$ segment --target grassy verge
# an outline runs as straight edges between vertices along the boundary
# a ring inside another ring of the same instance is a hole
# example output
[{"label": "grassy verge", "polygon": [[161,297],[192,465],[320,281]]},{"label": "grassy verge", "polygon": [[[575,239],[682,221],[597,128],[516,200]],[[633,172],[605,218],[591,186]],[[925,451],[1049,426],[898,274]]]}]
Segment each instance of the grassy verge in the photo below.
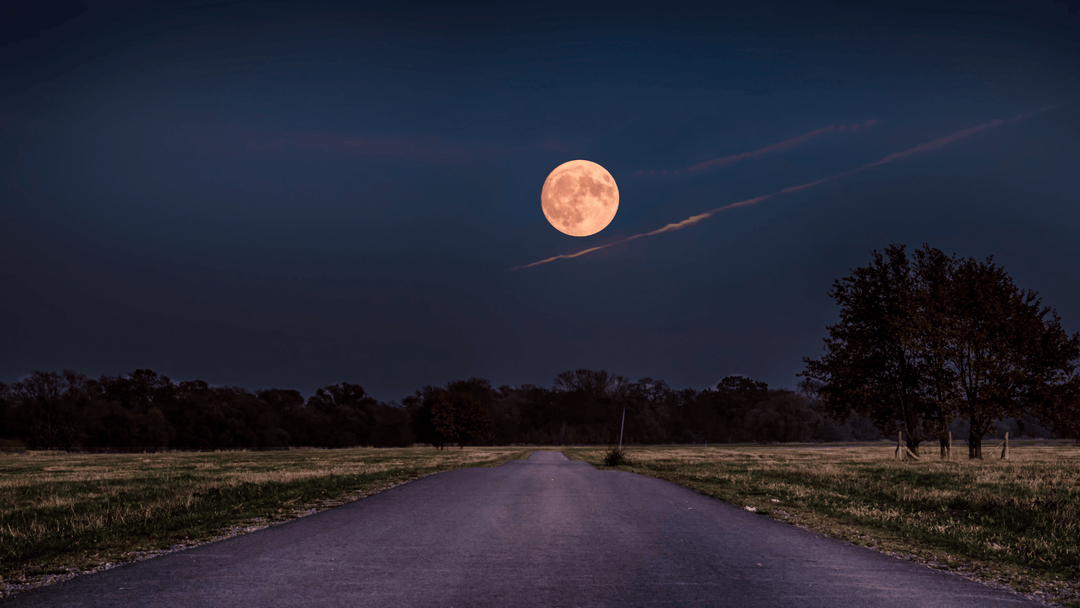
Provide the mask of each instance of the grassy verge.
[{"label": "grassy verge", "polygon": [[0,455],[0,599],[17,591],[148,556],[247,532],[346,503],[435,472],[474,466],[494,466],[530,455],[532,449],[478,447],[440,451],[430,448],[315,450],[266,452],[174,453],[109,455],[74,455],[31,452],[19,455]]},{"label": "grassy verge", "polygon": [[[1080,608],[1080,449],[1073,445],[1018,445],[1015,441],[1010,460],[967,461],[966,454],[950,461],[935,460],[938,454],[919,462],[893,461],[894,446],[881,443],[833,447],[811,446],[637,447],[624,450],[631,464],[613,468],[654,476],[801,527],[992,584],[997,584],[1071,608]],[[604,468],[605,447],[563,449],[567,456]]]}]

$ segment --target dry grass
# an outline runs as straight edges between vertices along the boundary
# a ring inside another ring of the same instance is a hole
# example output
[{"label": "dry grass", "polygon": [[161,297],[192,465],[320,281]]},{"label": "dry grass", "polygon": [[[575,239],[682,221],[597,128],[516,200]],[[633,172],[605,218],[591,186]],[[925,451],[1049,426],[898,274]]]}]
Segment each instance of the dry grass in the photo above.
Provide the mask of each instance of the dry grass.
[{"label": "dry grass", "polygon": [[34,452],[0,456],[0,598],[16,591],[129,561],[253,530],[349,502],[434,472],[474,466],[493,466],[528,455],[533,451],[520,448],[475,448],[438,450],[419,447],[396,449],[307,450],[303,451],[76,455]]},{"label": "dry grass", "polygon": [[[893,461],[894,446],[882,443],[827,447],[813,446],[635,447],[625,450],[632,464],[619,468],[662,478],[793,524],[925,564],[1080,608],[1080,455],[1080,448],[1072,445],[1025,445],[1014,442],[1011,461],[967,461],[966,454],[947,463],[931,458],[918,463]],[[494,466],[544,448],[484,448],[452,449],[374,449],[114,455],[25,454],[0,456],[0,598],[20,589],[253,530],[348,502],[433,472],[472,466]],[[606,448],[563,448],[566,455],[601,467]]]},{"label": "dry grass", "polygon": [[[845,540],[1043,598],[1053,598],[1060,604],[1080,607],[1080,461],[1080,447],[1064,442],[1028,442],[1012,442],[1011,461],[989,458],[970,462],[964,454],[949,461],[939,461],[936,451],[917,462],[893,460],[895,445],[882,443],[838,446],[725,446],[707,447],[657,446],[627,449],[631,465],[618,468],[659,477],[772,517]],[[568,456],[602,466],[603,448],[564,449]]]}]

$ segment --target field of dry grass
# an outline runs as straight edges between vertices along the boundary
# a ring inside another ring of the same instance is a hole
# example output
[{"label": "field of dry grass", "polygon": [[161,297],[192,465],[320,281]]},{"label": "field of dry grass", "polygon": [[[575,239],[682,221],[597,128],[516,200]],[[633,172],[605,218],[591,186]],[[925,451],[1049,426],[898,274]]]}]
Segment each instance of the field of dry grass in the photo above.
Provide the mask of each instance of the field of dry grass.
[{"label": "field of dry grass", "polygon": [[[1080,607],[1080,446],[1067,442],[1013,442],[1009,462],[996,459],[997,453],[985,450],[986,460],[970,461],[954,447],[953,460],[941,461],[935,453],[918,462],[894,460],[895,444],[879,443],[835,445],[729,446],[645,446],[625,449],[630,464],[618,468],[661,478],[774,518],[841,539],[994,584],[999,584],[1071,607]],[[564,448],[567,457],[584,460],[601,468],[606,448]]]},{"label": "field of dry grass", "polygon": [[[1003,585],[1075,608],[1080,604],[1080,446],[1061,442],[1013,442],[1011,460],[968,461],[964,452],[942,462],[934,454],[920,462],[893,461],[894,445],[888,443],[760,446],[652,446],[627,448],[630,464],[619,468],[665,479],[782,521],[989,583]],[[541,449],[561,449],[567,456],[603,467],[604,447],[417,449],[305,450],[301,451],[84,455],[33,453],[0,455],[0,598],[20,589],[264,527],[357,499],[434,472],[473,466],[494,466]]]},{"label": "field of dry grass", "polygon": [[244,452],[68,455],[34,452],[0,455],[0,599],[12,592],[132,560],[254,530],[355,500],[431,473],[473,466],[496,466],[510,460],[529,456],[531,448],[475,447],[438,451],[430,447],[393,449],[300,450],[271,452]]}]

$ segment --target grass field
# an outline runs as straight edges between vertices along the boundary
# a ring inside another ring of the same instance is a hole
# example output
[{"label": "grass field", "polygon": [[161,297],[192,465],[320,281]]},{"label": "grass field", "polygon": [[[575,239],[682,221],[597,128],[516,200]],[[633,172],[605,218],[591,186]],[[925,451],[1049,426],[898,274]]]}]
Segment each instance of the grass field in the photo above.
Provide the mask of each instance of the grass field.
[{"label": "grass field", "polygon": [[[988,449],[986,461],[971,461],[955,452],[951,461],[940,461],[936,452],[918,462],[893,460],[895,445],[882,443],[843,446],[721,446],[711,447],[655,446],[626,448],[630,464],[619,469],[654,476],[801,527],[982,581],[1004,585],[1071,608],[1080,608],[1080,446],[1064,443],[1046,445],[1013,441],[1010,461],[1001,461]],[[601,468],[606,448],[563,448],[569,458],[583,460]]]},{"label": "grass field", "polygon": [[[627,448],[631,464],[620,469],[654,476],[801,527],[986,582],[1000,584],[1074,608],[1080,608],[1080,449],[1068,444],[1048,445],[1014,442],[1010,462],[998,460],[968,461],[965,453],[943,462],[934,454],[920,462],[893,461],[894,444],[868,444],[757,446],[653,446]],[[470,466],[494,466],[541,449],[553,449],[601,468],[605,447],[431,449],[422,448],[106,455],[25,454],[0,456],[0,599],[11,592],[124,562],[249,531],[348,502],[431,473]]]},{"label": "grass field", "polygon": [[474,466],[494,466],[531,454],[531,449],[498,447],[437,450],[422,447],[398,449],[300,450],[296,451],[77,455],[34,453],[0,455],[0,599],[18,590],[163,552],[253,530],[348,502],[435,472]]}]

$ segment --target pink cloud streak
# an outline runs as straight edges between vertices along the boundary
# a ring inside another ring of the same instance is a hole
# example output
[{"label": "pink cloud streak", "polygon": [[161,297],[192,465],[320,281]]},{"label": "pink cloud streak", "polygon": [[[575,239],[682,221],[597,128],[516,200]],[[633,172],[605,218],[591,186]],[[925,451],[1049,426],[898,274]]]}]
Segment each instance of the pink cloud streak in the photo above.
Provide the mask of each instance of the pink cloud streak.
[{"label": "pink cloud streak", "polygon": [[788,150],[800,144],[817,138],[834,131],[848,131],[852,132],[879,124],[879,120],[871,119],[861,123],[846,125],[830,125],[753,151],[740,153],[701,162],[684,169],[653,171],[637,171],[629,177],[636,177],[646,175],[677,175],[683,173],[694,173],[706,169],[729,165],[747,159],[757,158],[774,153]]},{"label": "pink cloud streak", "polygon": [[912,155],[937,149],[985,130],[999,127],[1060,106],[1048,105],[1039,109],[1016,116],[1010,119],[996,119],[913,147],[903,151],[892,153],[881,159],[858,168],[811,182],[785,188],[775,193],[744,200],[713,209],[652,231],[628,236],[606,244],[593,247],[570,254],[564,254],[551,257],[528,264],[511,268],[510,271],[529,268],[563,259],[570,259],[637,239],[680,230],[698,223],[720,212],[740,207],[755,205],[770,198],[806,189],[825,182],[848,176]]},{"label": "pink cloud streak", "polygon": [[511,268],[508,270],[516,270],[528,268],[544,264],[561,259],[570,259],[641,238],[679,230],[695,224],[719,212],[739,207],[753,205],[769,198],[774,195],[765,195],[716,208],[675,223],[668,224],[658,229],[649,232],[636,234],[601,245],[593,247],[570,254],[562,254],[524,265]]}]

